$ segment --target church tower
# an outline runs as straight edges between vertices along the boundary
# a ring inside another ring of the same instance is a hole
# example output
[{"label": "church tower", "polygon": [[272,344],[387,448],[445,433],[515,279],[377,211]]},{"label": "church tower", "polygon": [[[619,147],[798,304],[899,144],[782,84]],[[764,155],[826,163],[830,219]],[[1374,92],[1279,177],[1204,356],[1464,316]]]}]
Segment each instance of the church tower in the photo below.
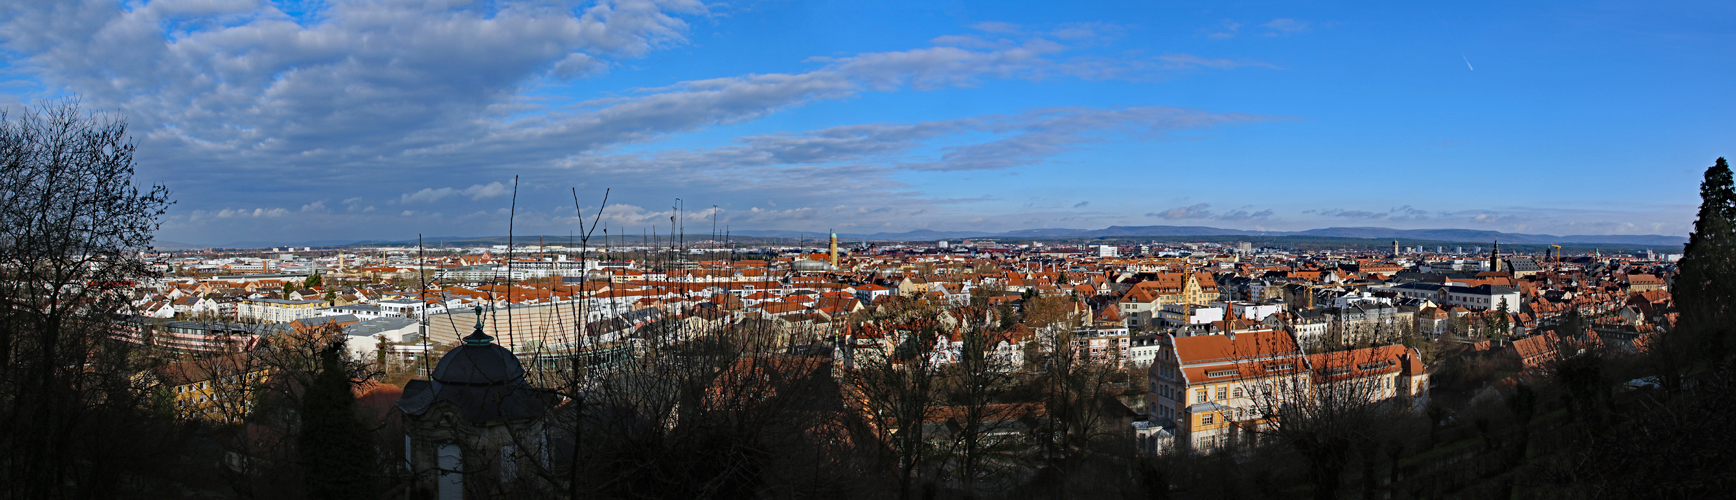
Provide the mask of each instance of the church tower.
[{"label": "church tower", "polygon": [[1490,270],[1493,272],[1501,272],[1502,268],[1502,263],[1499,254],[1499,245],[1498,241],[1495,241],[1490,256]]}]

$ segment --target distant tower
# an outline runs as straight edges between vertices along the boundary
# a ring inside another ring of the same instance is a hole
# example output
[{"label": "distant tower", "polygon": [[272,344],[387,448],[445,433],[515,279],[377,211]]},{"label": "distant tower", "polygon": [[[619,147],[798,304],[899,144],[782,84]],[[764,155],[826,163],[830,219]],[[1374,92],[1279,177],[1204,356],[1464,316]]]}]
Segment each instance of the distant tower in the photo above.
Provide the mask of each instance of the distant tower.
[{"label": "distant tower", "polygon": [[1490,258],[1490,270],[1493,272],[1501,272],[1501,261],[1499,255],[1499,243],[1496,241],[1491,251]]},{"label": "distant tower", "polygon": [[1396,239],[1392,243],[1393,250],[1392,253],[1393,257],[1396,258],[1400,255],[1399,248],[1399,243]]},{"label": "distant tower", "polygon": [[830,232],[829,253],[829,260],[834,270],[838,268],[838,242],[836,232]]}]

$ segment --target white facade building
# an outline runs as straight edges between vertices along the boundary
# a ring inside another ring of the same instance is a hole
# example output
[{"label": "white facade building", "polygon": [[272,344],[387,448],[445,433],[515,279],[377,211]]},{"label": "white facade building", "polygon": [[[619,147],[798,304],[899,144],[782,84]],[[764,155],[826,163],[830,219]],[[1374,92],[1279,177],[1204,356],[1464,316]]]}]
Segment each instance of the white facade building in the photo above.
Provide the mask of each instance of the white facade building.
[{"label": "white facade building", "polygon": [[294,300],[266,299],[247,299],[237,306],[237,318],[242,319],[252,319],[269,323],[279,323],[323,316],[321,309],[323,301],[311,300],[298,301]]}]

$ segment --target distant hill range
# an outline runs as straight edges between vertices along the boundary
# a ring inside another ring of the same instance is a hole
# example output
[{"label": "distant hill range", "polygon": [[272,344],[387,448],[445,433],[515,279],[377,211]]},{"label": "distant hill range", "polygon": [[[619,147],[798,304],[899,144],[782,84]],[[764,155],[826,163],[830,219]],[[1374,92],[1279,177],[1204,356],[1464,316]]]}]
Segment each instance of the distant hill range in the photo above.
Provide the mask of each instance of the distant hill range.
[{"label": "distant hill range", "polygon": [[[1335,227],[1297,231],[1255,231],[1199,226],[1111,226],[1096,230],[1055,228],[1029,229],[1001,232],[919,230],[899,233],[848,234],[840,233],[839,237],[857,240],[917,241],[971,238],[1016,238],[1020,239],[1199,236],[1313,236],[1370,239],[1395,239],[1477,243],[1500,242],[1520,244],[1574,244],[1681,245],[1687,242],[1687,237],[1656,235],[1565,235],[1529,234],[1467,229],[1398,229],[1375,227]],[[734,234],[763,237],[796,238],[805,234],[808,238],[824,237],[824,233],[804,233],[793,231],[738,231]]]},{"label": "distant hill range", "polygon": [[[1687,242],[1687,237],[1656,235],[1571,235],[1563,236],[1462,229],[1398,229],[1374,227],[1335,227],[1297,231],[1255,231],[1199,226],[1112,226],[1101,229],[1038,228],[1002,232],[918,230],[895,233],[839,233],[840,238],[855,241],[928,241],[979,238],[1014,239],[1080,239],[1158,237],[1312,237],[1471,243],[1548,244],[1663,246],[1679,247]],[[805,239],[810,242],[824,241],[827,233],[780,230],[738,230],[731,233],[732,237],[742,244],[784,244],[783,240]],[[264,248],[284,246],[329,248],[350,246],[415,244],[416,240],[396,240],[345,241],[326,240],[295,243],[252,241],[213,245],[222,248]],[[425,237],[428,246],[505,244],[505,236],[462,237]],[[513,238],[520,244],[533,244],[543,237],[551,245],[566,245],[567,235],[551,236],[527,235]],[[163,249],[207,248],[186,243],[159,241],[155,247]],[[710,234],[690,234],[685,237],[690,241],[709,239]],[[639,238],[628,238],[627,243],[634,243]]]}]

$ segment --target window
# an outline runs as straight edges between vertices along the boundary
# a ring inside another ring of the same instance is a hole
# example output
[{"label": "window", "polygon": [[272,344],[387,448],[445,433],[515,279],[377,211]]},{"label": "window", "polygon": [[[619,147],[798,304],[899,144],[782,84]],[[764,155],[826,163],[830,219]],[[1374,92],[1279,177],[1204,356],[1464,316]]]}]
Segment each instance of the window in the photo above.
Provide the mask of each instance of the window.
[{"label": "window", "polygon": [[500,457],[500,464],[499,468],[500,476],[501,483],[509,483],[516,479],[517,473],[517,457],[515,447],[507,444],[499,449]]},{"label": "window", "polygon": [[1214,422],[1214,416],[1211,414],[1204,414],[1200,416],[1201,420],[1201,425],[1212,425]]},{"label": "window", "polygon": [[1236,398],[1242,398],[1244,394],[1242,388],[1238,387],[1233,390],[1233,396]]},{"label": "window", "polygon": [[1223,400],[1227,399],[1227,389],[1221,387],[1216,389],[1216,400]]},{"label": "window", "polygon": [[1220,370],[1206,373],[1208,378],[1228,377],[1236,375],[1237,371],[1233,369],[1229,370]]},{"label": "window", "polygon": [[1203,403],[1207,402],[1209,395],[1209,391],[1203,389],[1198,392],[1196,400],[1197,403]]}]

